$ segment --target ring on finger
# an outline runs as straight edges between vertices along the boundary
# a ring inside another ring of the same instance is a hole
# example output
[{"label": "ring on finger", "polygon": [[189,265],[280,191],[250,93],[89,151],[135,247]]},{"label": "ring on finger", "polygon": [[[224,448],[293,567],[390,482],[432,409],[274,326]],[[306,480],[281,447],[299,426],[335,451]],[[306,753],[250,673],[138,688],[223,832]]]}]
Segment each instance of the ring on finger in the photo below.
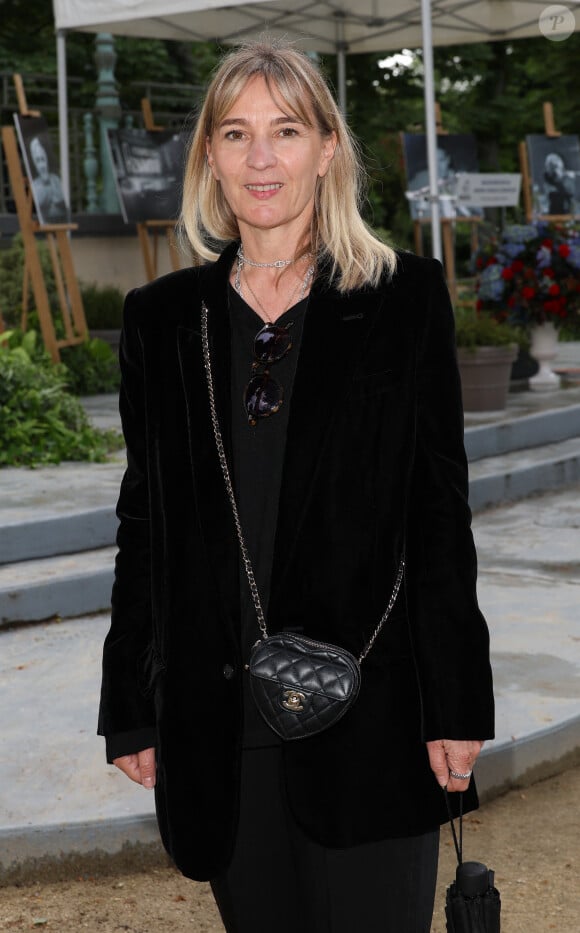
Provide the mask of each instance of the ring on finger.
[{"label": "ring on finger", "polygon": [[465,773],[460,773],[453,770],[449,768],[449,773],[452,778],[459,780],[466,780],[470,778],[472,774],[472,769]]}]

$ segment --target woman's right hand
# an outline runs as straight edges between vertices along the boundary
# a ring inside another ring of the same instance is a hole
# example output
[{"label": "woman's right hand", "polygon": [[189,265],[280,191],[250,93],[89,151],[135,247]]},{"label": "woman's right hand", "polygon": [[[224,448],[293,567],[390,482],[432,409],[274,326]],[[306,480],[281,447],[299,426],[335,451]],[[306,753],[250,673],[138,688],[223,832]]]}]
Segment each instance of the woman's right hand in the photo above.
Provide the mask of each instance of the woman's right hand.
[{"label": "woman's right hand", "polygon": [[113,764],[129,777],[130,779],[148,789],[152,789],[155,785],[156,764],[155,763],[155,748],[148,748],[137,753],[119,757],[113,760]]}]

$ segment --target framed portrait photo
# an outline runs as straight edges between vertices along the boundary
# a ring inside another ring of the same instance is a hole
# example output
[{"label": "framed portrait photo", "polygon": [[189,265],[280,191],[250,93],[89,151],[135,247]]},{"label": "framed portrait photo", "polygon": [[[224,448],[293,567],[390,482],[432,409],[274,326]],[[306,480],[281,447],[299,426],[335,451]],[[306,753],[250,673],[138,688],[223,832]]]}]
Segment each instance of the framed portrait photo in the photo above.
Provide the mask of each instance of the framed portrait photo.
[{"label": "framed portrait photo", "polygon": [[108,141],[121,208],[125,222],[142,222],[150,220],[175,220],[179,215],[187,135],[169,130],[155,131],[140,129],[118,129],[108,131]]},{"label": "framed portrait photo", "polygon": [[551,137],[539,135],[526,135],[526,142],[532,189],[532,208],[534,216],[580,216],[580,143],[578,135],[563,135],[559,137]]},{"label": "framed portrait photo", "polygon": [[[481,208],[456,204],[453,199],[456,192],[457,176],[459,172],[478,172],[478,163],[475,137],[471,134],[439,134],[437,138],[437,175],[443,216],[445,216],[446,197],[449,203],[449,209],[455,216],[478,216],[482,214]],[[429,180],[427,158],[426,134],[402,133],[402,145],[407,182],[408,198],[413,220],[429,215]],[[418,196],[414,198],[408,195],[413,192],[417,192]]]},{"label": "framed portrait photo", "polygon": [[70,223],[70,212],[65,197],[58,165],[52,145],[46,120],[42,117],[33,117],[14,114],[14,120],[22,158],[31,189],[37,218],[41,225]]}]

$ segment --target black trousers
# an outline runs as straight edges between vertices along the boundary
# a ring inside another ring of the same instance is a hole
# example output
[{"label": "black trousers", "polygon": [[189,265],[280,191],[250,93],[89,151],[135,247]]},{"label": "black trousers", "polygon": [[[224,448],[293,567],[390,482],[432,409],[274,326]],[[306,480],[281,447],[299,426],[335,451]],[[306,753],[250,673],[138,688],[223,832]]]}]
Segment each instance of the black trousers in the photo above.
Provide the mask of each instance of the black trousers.
[{"label": "black trousers", "polygon": [[329,849],[312,842],[297,826],[286,804],[282,784],[281,748],[247,749],[242,754],[241,811],[233,860],[224,875],[212,880],[211,885],[227,933],[389,933],[430,933],[436,881],[439,841],[439,831],[421,836],[387,840],[346,849]]}]

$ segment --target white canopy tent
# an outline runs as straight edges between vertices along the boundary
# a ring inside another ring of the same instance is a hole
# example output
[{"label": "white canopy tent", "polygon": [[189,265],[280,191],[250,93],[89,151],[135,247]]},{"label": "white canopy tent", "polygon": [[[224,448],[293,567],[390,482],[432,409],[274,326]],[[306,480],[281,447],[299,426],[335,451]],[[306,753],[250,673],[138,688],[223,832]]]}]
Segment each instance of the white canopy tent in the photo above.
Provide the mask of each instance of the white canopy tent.
[{"label": "white canopy tent", "polygon": [[539,36],[542,31],[553,39],[563,38],[580,26],[580,18],[573,15],[580,6],[580,0],[567,0],[566,5],[549,3],[545,0],[351,0],[253,0],[146,0],[53,0],[58,49],[61,165],[63,184],[69,185],[66,109],[66,67],[65,34],[68,29],[187,41],[216,40],[224,44],[234,44],[266,33],[295,40],[304,50],[337,54],[339,102],[344,109],[346,99],[345,54],[423,47],[425,111],[434,256],[441,257],[441,245],[436,160],[435,108],[432,46]]}]

